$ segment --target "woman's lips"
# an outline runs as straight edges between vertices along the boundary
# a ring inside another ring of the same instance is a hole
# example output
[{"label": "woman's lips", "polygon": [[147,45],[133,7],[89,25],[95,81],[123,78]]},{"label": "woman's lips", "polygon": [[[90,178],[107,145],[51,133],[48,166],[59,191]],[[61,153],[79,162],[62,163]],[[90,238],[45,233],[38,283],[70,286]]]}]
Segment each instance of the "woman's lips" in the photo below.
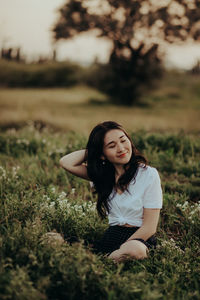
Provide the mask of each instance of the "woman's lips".
[{"label": "woman's lips", "polygon": [[121,157],[119,158],[123,158],[127,153],[124,153],[118,156]]}]

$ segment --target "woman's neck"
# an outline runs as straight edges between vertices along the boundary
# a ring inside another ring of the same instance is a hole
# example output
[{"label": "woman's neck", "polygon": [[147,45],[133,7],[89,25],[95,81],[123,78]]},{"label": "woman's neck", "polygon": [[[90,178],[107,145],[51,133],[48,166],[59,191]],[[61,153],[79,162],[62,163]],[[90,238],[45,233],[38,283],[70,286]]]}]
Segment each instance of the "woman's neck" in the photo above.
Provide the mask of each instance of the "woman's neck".
[{"label": "woman's neck", "polygon": [[119,178],[123,175],[125,171],[123,165],[117,165],[119,166],[115,166],[115,180],[117,184]]}]

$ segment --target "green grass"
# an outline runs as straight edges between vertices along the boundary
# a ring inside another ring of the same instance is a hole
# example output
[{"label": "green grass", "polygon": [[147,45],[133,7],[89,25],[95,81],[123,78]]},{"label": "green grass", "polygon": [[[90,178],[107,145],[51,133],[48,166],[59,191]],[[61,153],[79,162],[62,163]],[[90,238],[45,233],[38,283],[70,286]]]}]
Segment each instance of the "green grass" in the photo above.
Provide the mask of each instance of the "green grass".
[{"label": "green grass", "polygon": [[[66,153],[85,147],[87,138],[82,133],[54,131],[47,127],[38,129],[30,124],[17,131],[13,128],[0,133],[0,276],[0,299],[124,299],[200,299],[199,231],[200,221],[199,215],[200,207],[199,197],[200,191],[200,142],[198,134],[172,133],[165,133],[137,131],[131,133],[134,143],[148,158],[151,165],[157,168],[161,176],[164,199],[164,205],[162,211],[157,235],[159,245],[155,252],[150,252],[148,259],[138,261],[134,260],[117,265],[108,259],[92,253],[89,244],[101,237],[107,225],[107,220],[102,222],[98,217],[95,208],[96,199],[92,192],[88,182],[70,175],[59,166],[59,158]],[[54,230],[62,234],[68,243],[48,243],[43,237],[45,233]]]}]

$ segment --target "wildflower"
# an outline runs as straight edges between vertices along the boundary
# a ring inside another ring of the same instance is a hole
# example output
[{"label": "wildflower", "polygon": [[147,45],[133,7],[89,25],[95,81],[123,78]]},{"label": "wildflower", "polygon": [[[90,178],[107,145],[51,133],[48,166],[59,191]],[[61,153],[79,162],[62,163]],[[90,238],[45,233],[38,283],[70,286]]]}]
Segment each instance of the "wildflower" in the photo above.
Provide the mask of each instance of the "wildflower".
[{"label": "wildflower", "polygon": [[72,188],[71,190],[71,194],[73,194],[74,196],[75,192],[75,188]]},{"label": "wildflower", "polygon": [[6,179],[6,174],[7,176],[6,171],[1,165],[0,167],[0,179]]},{"label": "wildflower", "polygon": [[64,191],[62,192],[61,192],[58,198],[60,200],[65,198],[66,197],[66,193]]},{"label": "wildflower", "polygon": [[55,203],[56,202],[52,201],[49,206],[49,208],[54,208],[55,207]]},{"label": "wildflower", "polygon": [[56,189],[55,191],[55,187],[52,187],[51,190],[52,193],[55,193]]},{"label": "wildflower", "polygon": [[30,143],[28,140],[24,139],[21,141],[26,145],[28,146]]},{"label": "wildflower", "polygon": [[59,205],[61,209],[68,208],[70,207],[70,204],[69,204],[67,199],[62,199],[64,200],[59,201]]},{"label": "wildflower", "polygon": [[17,139],[16,142],[18,144],[22,144],[29,145],[30,143],[28,140],[24,139]]},{"label": "wildflower", "polygon": [[183,211],[187,209],[188,207],[188,201],[184,201],[186,202],[182,205],[182,209]]},{"label": "wildflower", "polygon": [[12,169],[12,174],[13,178],[17,178],[16,179],[18,178],[17,173],[17,171],[21,168],[18,166],[14,166]]},{"label": "wildflower", "polygon": [[171,250],[175,250],[180,253],[184,253],[184,252],[178,245],[177,247],[175,240],[173,238],[169,238],[171,239],[167,241],[165,240],[166,241],[162,241],[161,246],[167,248],[169,248]]},{"label": "wildflower", "polygon": [[50,199],[47,195],[43,195],[43,199],[47,201],[51,200]]}]

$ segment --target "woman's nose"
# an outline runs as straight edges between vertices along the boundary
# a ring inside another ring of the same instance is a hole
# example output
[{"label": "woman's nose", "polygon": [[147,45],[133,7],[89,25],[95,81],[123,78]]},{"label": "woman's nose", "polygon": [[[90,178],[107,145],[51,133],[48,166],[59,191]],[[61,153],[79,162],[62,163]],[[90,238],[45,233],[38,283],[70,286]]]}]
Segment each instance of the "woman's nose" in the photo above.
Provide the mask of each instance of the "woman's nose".
[{"label": "woman's nose", "polygon": [[122,152],[124,150],[124,146],[122,144],[118,144],[117,149],[118,152]]}]

